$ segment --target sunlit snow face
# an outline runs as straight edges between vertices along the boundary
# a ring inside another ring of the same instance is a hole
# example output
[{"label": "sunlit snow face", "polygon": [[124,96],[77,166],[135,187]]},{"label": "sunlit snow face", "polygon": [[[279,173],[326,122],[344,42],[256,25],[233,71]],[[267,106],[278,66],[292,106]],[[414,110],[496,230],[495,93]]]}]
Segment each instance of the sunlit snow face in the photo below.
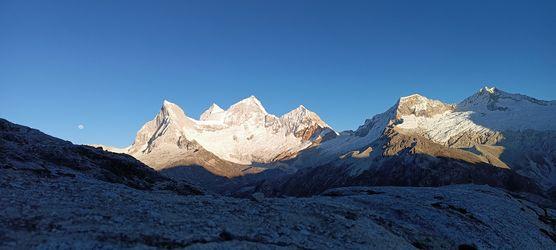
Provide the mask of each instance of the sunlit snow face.
[{"label": "sunlit snow face", "polygon": [[78,129],[82,130],[86,127],[82,124],[79,124],[77,127]]}]

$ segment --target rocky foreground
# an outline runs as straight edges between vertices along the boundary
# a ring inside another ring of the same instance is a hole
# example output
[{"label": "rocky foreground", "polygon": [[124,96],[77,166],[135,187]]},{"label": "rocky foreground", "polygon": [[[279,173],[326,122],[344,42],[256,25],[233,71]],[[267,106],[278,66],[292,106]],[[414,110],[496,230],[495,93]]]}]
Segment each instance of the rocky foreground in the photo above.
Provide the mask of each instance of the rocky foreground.
[{"label": "rocky foreground", "polygon": [[180,195],[168,190],[142,190],[131,188],[123,184],[105,182],[97,179],[66,176],[46,177],[33,173],[1,168],[0,181],[0,236],[0,248],[30,248],[149,248],[295,248],[322,249],[355,248],[395,249],[430,248],[470,249],[477,248],[509,248],[554,249],[556,245],[556,210],[542,208],[511,193],[486,186],[470,185],[449,186],[437,188],[387,187],[354,187],[329,190],[322,195],[309,198],[268,198],[260,197],[245,199],[208,195]]}]

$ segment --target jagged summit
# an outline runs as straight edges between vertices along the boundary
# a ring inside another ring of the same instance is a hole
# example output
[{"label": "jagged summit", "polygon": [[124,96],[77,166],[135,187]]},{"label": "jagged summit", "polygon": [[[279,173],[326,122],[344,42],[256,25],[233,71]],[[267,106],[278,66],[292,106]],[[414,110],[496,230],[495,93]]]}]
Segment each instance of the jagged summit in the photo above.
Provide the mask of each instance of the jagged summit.
[{"label": "jagged summit", "polygon": [[304,115],[311,111],[308,110],[305,106],[301,105],[298,106],[298,107],[294,109],[283,115],[282,116],[282,117],[286,117],[294,115]]},{"label": "jagged summit", "polygon": [[438,100],[430,99],[419,94],[412,94],[412,95],[401,97],[397,103],[396,106],[397,113],[396,116],[410,115],[431,117],[435,115],[444,113],[444,112],[453,110],[455,108],[454,105],[444,103]]},{"label": "jagged summit", "polygon": [[224,110],[216,104],[214,102],[206,111],[201,114],[200,119],[202,121],[217,120],[221,120],[223,117],[225,110]]},{"label": "jagged summit", "polygon": [[248,96],[250,97],[245,98],[239,102],[250,101],[257,102],[261,103],[260,102],[256,96],[252,95]]},{"label": "jagged summit", "polygon": [[309,140],[312,136],[317,135],[325,129],[329,129],[332,133],[333,131],[330,126],[323,121],[317,114],[309,110],[305,106],[301,105],[295,109],[285,114],[280,118],[282,122],[288,129],[292,133],[298,137],[300,137],[304,140]]},{"label": "jagged summit", "polygon": [[212,112],[223,112],[224,110],[219,106],[215,103],[214,103],[210,106],[209,110]]},{"label": "jagged summit", "polygon": [[505,112],[518,111],[524,109],[542,109],[547,106],[554,105],[555,101],[545,101],[536,99],[525,95],[509,93],[494,87],[484,87],[478,92],[462,101],[457,106],[458,111],[472,111],[485,113],[486,112]]},{"label": "jagged summit", "polygon": [[157,126],[161,126],[165,124],[174,123],[178,126],[185,126],[189,123],[184,111],[176,104],[166,100],[165,99],[159,113],[156,117],[156,122]]},{"label": "jagged summit", "polygon": [[479,90],[479,93],[484,93],[482,92],[493,94],[497,91],[497,88],[495,87],[491,87],[485,86]]},{"label": "jagged summit", "polygon": [[226,114],[224,118],[224,123],[229,126],[233,126],[242,124],[246,125],[253,124],[258,124],[264,121],[268,114],[267,112],[259,100],[254,96],[250,96],[230,106],[228,110],[226,110]]},{"label": "jagged summit", "polygon": [[191,128],[194,126],[194,122],[186,116],[183,110],[177,105],[164,99],[160,112],[156,115],[154,119],[148,122],[137,132],[135,140],[128,149],[128,153],[132,155],[146,152],[152,150],[160,145],[162,141],[169,137],[174,138],[179,138],[183,129],[187,128]]},{"label": "jagged summit", "polygon": [[454,110],[454,106],[437,100],[430,99],[419,94],[413,94],[399,98],[397,102],[389,109],[383,113],[376,115],[369,119],[365,120],[364,124],[360,126],[353,134],[360,137],[366,137],[366,139],[371,141],[377,139],[384,131],[384,130],[389,124],[399,120],[405,116],[424,117],[430,117],[450,111]]},{"label": "jagged summit", "polygon": [[290,110],[290,114],[292,112],[306,112],[308,109],[303,105],[299,105],[299,106],[291,111]]},{"label": "jagged summit", "polygon": [[162,126],[166,127],[171,123],[178,127],[190,126],[192,123],[186,115],[182,108],[176,104],[166,100],[164,100],[161,108],[155,119],[156,126],[160,127]]},{"label": "jagged summit", "polygon": [[165,99],[164,101],[163,99],[163,103],[161,109],[172,110],[181,110],[183,113],[183,110],[176,104]]},{"label": "jagged summit", "polygon": [[233,109],[237,107],[246,107],[244,106],[251,107],[255,107],[264,113],[267,113],[266,110],[260,101],[253,95],[252,95],[248,97],[230,106],[231,107],[227,110]]},{"label": "jagged summit", "polygon": [[428,100],[429,99],[424,96],[417,93],[412,94],[407,96],[400,97],[399,100],[413,99],[417,98],[418,99],[424,99]]},{"label": "jagged summit", "polygon": [[305,106],[301,105],[280,117],[282,120],[288,122],[296,122],[300,123],[302,122],[309,121],[313,123],[315,123],[324,127],[329,127],[317,114],[309,110],[305,107]]}]

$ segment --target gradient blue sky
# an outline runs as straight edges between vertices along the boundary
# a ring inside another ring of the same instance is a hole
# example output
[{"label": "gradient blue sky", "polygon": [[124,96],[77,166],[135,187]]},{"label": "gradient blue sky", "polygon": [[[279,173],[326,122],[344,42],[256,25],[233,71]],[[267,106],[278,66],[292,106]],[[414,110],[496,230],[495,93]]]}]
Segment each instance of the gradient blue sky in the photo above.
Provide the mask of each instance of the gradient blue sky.
[{"label": "gradient blue sky", "polygon": [[[457,102],[472,94],[484,85],[493,85],[509,92],[518,92],[542,99],[556,100],[556,1],[171,1],[0,1],[0,117],[41,130],[52,135],[79,143],[98,143],[123,146],[131,143],[137,130],[157,113],[164,98],[179,104],[189,116],[196,117],[214,101],[224,108],[249,95],[257,96],[269,112],[280,115],[302,104],[314,111],[337,130],[354,129],[366,119],[391,107],[400,96],[418,93],[448,102]],[[77,129],[78,124],[84,124],[84,130]]]}]

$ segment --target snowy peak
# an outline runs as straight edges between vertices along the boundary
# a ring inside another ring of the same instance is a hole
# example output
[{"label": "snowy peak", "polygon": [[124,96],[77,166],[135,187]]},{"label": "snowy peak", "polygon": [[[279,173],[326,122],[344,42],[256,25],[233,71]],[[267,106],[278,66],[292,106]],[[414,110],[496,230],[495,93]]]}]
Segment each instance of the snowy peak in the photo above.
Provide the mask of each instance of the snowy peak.
[{"label": "snowy peak", "polygon": [[261,103],[254,95],[249,97],[242,100],[237,103],[232,105],[227,111],[224,119],[224,123],[228,125],[239,125],[243,123],[250,124],[256,123],[260,123],[264,122],[265,118],[268,114],[265,109]]},{"label": "snowy peak", "polygon": [[308,113],[314,113],[305,108],[305,106],[301,105],[300,106],[283,115],[281,118],[285,119],[297,117],[304,117],[308,115]]},{"label": "snowy peak", "polygon": [[317,114],[309,110],[305,106],[301,105],[293,110],[283,115],[280,119],[287,128],[289,132],[300,138],[304,140],[308,140],[314,137],[318,133],[323,131],[323,129],[327,129],[333,131],[330,126],[323,121]]},{"label": "snowy peak", "polygon": [[[556,130],[556,103],[552,101],[542,101],[524,95],[508,93],[494,87],[485,87],[461,102],[457,106],[449,105],[443,107],[440,103],[436,104],[439,111],[447,110],[432,116],[421,116],[400,112],[402,115],[396,124],[398,128],[425,136],[435,142],[456,147],[468,147],[477,143],[486,143],[493,144],[502,138],[499,134],[509,131],[519,131],[532,130],[541,131]],[[402,97],[399,109],[404,106]]]},{"label": "snowy peak", "polygon": [[305,123],[309,123],[318,125],[322,127],[331,127],[323,121],[317,114],[309,110],[305,107],[306,106],[301,105],[300,106],[285,114],[280,118],[284,123],[289,124],[297,124],[297,125]]},{"label": "snowy peak", "polygon": [[177,105],[173,103],[166,100],[164,100],[161,109],[159,113],[156,117],[157,125],[161,125],[165,123],[175,123],[181,127],[188,125],[186,124],[190,124],[192,123],[188,121],[187,117],[182,109]]},{"label": "snowy peak", "polygon": [[499,131],[510,130],[515,131],[531,129],[534,130],[556,130],[555,126],[556,122],[556,101],[549,101],[539,100],[525,95],[519,94],[508,93],[493,87],[486,87],[461,102],[457,106],[457,111],[471,113],[470,119],[475,123]]},{"label": "snowy peak", "polygon": [[398,117],[406,115],[413,115],[418,116],[431,117],[438,114],[441,114],[447,111],[451,111],[455,109],[455,105],[446,104],[442,102],[437,100],[429,99],[421,95],[417,94],[412,95],[400,98],[396,105],[397,115]]},{"label": "snowy peak", "polygon": [[473,95],[467,98],[461,102],[457,105],[459,111],[481,111],[481,112],[489,110],[492,111],[502,111],[506,109],[502,107],[498,107],[497,102],[500,97],[509,97],[509,94],[498,89],[494,87],[485,86]]},{"label": "snowy peak", "polygon": [[223,118],[225,111],[220,107],[217,104],[213,103],[206,111],[201,114],[200,119],[202,121],[215,121],[220,120]]},{"label": "snowy peak", "polygon": [[306,112],[308,111],[306,107],[303,105],[299,105],[298,107],[291,111],[290,110],[290,114],[292,112]]},{"label": "snowy peak", "polygon": [[167,140],[171,138],[172,142],[176,141],[181,135],[183,130],[194,126],[194,122],[186,116],[183,110],[177,105],[169,101],[164,100],[160,111],[153,120],[148,122],[137,132],[135,140],[129,148],[129,153],[133,155],[139,153],[151,150],[158,145],[160,139]]},{"label": "snowy peak", "polygon": [[164,100],[159,114],[161,117],[168,118],[180,118],[185,117],[185,113],[184,112],[179,106],[167,100]]},{"label": "snowy peak", "polygon": [[490,87],[486,86],[482,88],[482,90],[481,88],[479,92],[482,93],[483,91],[487,93],[494,94],[497,89],[494,87]]},{"label": "snowy peak", "polygon": [[162,109],[176,109],[176,108],[181,110],[181,108],[176,104],[169,101],[165,99],[164,101],[163,99],[163,104],[161,108]]},{"label": "snowy peak", "polygon": [[216,113],[220,112],[224,112],[224,110],[216,104],[214,103],[210,106],[209,110],[212,112]]},{"label": "snowy peak", "polygon": [[231,106],[230,106],[229,110],[238,107],[244,107],[253,108],[253,110],[258,110],[266,114],[268,114],[267,113],[264,107],[260,101],[253,95],[249,96],[249,97],[242,100]]},{"label": "snowy peak", "polygon": [[452,111],[455,109],[454,105],[446,104],[440,101],[431,99],[418,94],[413,94],[408,96],[402,97],[398,100],[396,104],[383,113],[374,116],[370,119],[365,120],[365,123],[358,128],[355,132],[355,135],[361,137],[366,137],[371,141],[377,139],[385,130],[389,124],[396,123],[408,116],[415,117],[421,117],[426,118]]},{"label": "snowy peak", "polygon": [[462,111],[491,112],[506,112],[517,111],[525,109],[543,109],[550,106],[555,106],[554,101],[545,101],[536,99],[525,95],[508,93],[493,87],[484,87],[478,91],[478,92],[462,101],[457,106],[458,111]]},{"label": "snowy peak", "polygon": [[429,134],[429,137],[438,142],[445,142],[451,140],[464,133],[494,133],[493,131],[532,129],[537,130],[553,130],[556,123],[556,102],[538,100],[524,95],[508,93],[494,87],[484,87],[474,94],[457,105],[447,104],[437,100],[430,99],[418,94],[401,97],[395,105],[387,111],[367,120],[354,134],[360,136],[369,136],[369,138],[378,138],[389,124],[408,130]]}]

